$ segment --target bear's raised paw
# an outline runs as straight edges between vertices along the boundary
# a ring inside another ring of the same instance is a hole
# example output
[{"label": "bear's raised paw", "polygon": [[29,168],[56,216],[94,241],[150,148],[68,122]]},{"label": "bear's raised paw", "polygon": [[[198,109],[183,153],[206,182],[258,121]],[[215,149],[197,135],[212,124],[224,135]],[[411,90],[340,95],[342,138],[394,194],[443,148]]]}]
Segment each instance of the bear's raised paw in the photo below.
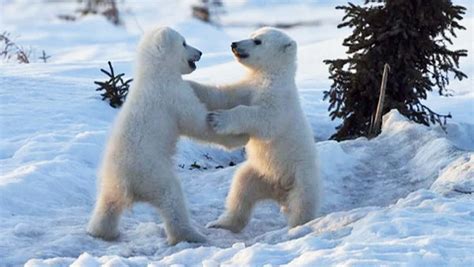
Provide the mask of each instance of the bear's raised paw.
[{"label": "bear's raised paw", "polygon": [[207,121],[208,123],[216,133],[221,134],[237,134],[232,132],[231,126],[231,122],[229,118],[228,112],[227,112],[223,110],[215,110],[217,111],[209,112],[207,115]]}]

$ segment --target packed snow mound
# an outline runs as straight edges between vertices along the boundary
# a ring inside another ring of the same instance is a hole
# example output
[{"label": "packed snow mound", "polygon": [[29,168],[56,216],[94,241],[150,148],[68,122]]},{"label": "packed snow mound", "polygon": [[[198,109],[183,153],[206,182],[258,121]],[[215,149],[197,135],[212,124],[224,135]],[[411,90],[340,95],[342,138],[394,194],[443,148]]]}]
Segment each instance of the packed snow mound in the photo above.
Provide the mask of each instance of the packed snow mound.
[{"label": "packed snow mound", "polygon": [[[327,141],[318,143],[318,147],[322,161],[322,169],[325,185],[325,196],[326,202],[322,209],[324,213],[366,206],[384,206],[394,203],[398,200],[419,189],[427,189],[431,187],[435,192],[451,196],[473,192],[474,172],[473,152],[456,147],[459,140],[450,138],[440,126],[429,127],[411,122],[394,110],[384,116],[382,133],[371,140],[364,138],[341,142]],[[464,131],[471,130],[464,124],[450,124],[451,128],[456,127],[460,128],[465,127]]]},{"label": "packed snow mound", "polygon": [[[262,236],[262,241],[246,247],[245,243],[237,243],[227,248],[207,247],[189,248],[152,262],[147,257],[136,257],[126,258],[118,256],[109,256],[95,257],[86,252],[80,255],[77,259],[69,258],[57,258],[45,260],[29,260],[25,266],[93,266],[145,266],[170,266],[174,264],[189,266],[222,266],[263,266],[267,264],[271,266],[281,265],[298,266],[361,265],[393,265],[468,266],[474,264],[474,256],[467,248],[474,246],[473,234],[474,210],[472,199],[464,198],[457,200],[444,198],[433,192],[426,190],[419,190],[400,200],[395,204],[385,208],[377,207],[358,208],[350,211],[333,213],[315,220],[305,225],[289,230],[284,229],[270,232]],[[279,242],[264,242],[276,238]]]}]

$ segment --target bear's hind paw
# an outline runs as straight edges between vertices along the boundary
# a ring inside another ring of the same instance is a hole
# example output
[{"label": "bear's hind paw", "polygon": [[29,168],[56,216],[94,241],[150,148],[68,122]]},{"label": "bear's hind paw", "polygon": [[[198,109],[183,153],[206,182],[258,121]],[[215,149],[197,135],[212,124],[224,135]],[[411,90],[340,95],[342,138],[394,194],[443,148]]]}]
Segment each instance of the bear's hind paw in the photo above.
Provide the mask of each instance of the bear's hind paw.
[{"label": "bear's hind paw", "polygon": [[240,232],[243,228],[243,226],[236,225],[233,223],[229,221],[225,220],[219,220],[221,219],[213,221],[212,221],[207,224],[206,227],[207,228],[216,228],[225,229],[230,231],[236,233]]},{"label": "bear's hind paw", "polygon": [[195,231],[187,231],[185,232],[175,236],[169,236],[167,240],[168,244],[171,245],[175,245],[180,242],[185,241],[191,243],[206,243],[207,241],[206,237],[199,233]]}]

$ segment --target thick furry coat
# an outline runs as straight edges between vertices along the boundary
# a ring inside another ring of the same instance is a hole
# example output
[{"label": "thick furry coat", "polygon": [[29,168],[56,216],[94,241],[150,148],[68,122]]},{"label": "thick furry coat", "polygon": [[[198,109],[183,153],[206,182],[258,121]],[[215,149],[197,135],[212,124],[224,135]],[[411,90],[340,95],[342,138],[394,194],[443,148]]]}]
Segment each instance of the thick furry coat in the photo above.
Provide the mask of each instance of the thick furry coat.
[{"label": "thick furry coat", "polygon": [[235,232],[240,231],[248,223],[253,206],[257,201],[270,198],[278,201],[288,216],[288,225],[292,227],[303,224],[314,218],[319,210],[321,190],[318,162],[312,131],[303,113],[294,79],[296,70],[296,42],[282,32],[271,28],[262,28],[251,35],[251,38],[232,44],[232,49],[238,61],[248,69],[248,74],[242,80],[230,85],[214,86],[190,82],[195,92],[210,110],[216,110],[208,114],[208,121],[216,132],[222,134],[249,134],[250,140],[246,146],[248,160],[236,171],[226,202],[226,211],[216,222],[211,222],[208,226],[228,229]]},{"label": "thick furry coat", "polygon": [[193,228],[190,223],[180,182],[173,171],[175,167],[171,157],[175,154],[176,145],[180,134],[210,142],[216,142],[231,148],[245,144],[248,138],[242,136],[223,136],[215,133],[206,122],[207,110],[195,95],[187,82],[183,81],[181,75],[192,72],[195,68],[194,62],[200,59],[201,51],[187,45],[183,37],[170,28],[158,28],[145,34],[139,45],[133,85],[116,121],[106,148],[99,176],[100,180],[98,197],[95,209],[88,228],[89,234],[106,239],[115,239],[118,235],[118,223],[122,211],[136,201],[147,201],[157,208],[164,222],[169,244],[175,244],[181,241],[202,242],[206,239]]}]

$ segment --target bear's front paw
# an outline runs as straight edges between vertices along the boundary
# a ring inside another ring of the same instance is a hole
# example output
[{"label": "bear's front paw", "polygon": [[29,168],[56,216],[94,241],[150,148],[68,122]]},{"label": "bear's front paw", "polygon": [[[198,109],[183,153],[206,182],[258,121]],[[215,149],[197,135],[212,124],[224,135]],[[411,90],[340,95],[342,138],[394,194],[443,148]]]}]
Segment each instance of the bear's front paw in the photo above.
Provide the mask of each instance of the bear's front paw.
[{"label": "bear's front paw", "polygon": [[232,134],[232,130],[230,126],[230,121],[228,117],[229,117],[226,111],[216,110],[218,111],[209,112],[207,115],[207,121],[208,123],[216,133],[221,134]]}]

